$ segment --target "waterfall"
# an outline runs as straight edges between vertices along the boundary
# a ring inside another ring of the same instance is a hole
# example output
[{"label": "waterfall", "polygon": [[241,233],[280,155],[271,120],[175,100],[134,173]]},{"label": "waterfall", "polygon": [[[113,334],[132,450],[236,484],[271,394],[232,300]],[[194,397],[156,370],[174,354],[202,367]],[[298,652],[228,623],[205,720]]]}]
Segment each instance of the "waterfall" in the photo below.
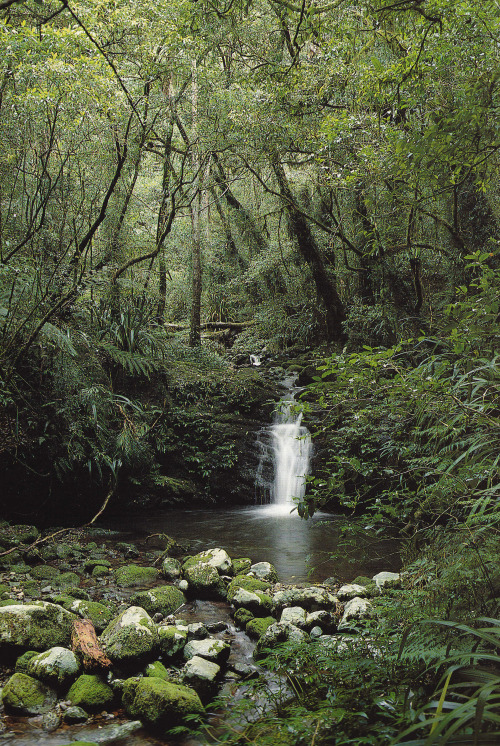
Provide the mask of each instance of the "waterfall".
[{"label": "waterfall", "polygon": [[261,431],[258,441],[261,453],[256,476],[256,487],[259,497],[289,512],[295,505],[294,498],[302,499],[305,492],[305,479],[309,471],[312,449],[311,436],[306,427],[302,425],[302,412],[296,413],[294,395],[298,389],[292,390],[281,400],[276,411],[273,424]]}]

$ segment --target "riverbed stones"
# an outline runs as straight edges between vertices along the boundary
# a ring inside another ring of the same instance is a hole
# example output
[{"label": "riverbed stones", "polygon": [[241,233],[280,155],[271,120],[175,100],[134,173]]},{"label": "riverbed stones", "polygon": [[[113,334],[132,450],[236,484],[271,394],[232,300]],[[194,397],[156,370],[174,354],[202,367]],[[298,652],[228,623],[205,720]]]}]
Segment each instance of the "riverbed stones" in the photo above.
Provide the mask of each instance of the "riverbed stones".
[{"label": "riverbed stones", "polygon": [[254,618],[248,621],[245,627],[245,630],[248,636],[254,639],[260,638],[266,631],[270,626],[276,623],[275,617],[261,617],[257,618]]},{"label": "riverbed stones", "polygon": [[177,725],[183,724],[188,716],[202,714],[203,708],[201,701],[197,693],[190,687],[165,681],[159,678],[129,678],[124,682],[123,693],[123,705],[128,715],[139,719],[147,726],[157,731],[163,732]]},{"label": "riverbed stones", "polygon": [[249,610],[256,616],[269,616],[272,612],[274,608],[273,599],[268,595],[260,591],[251,592],[242,588],[238,588],[232,597],[232,603],[237,607],[243,607]]},{"label": "riverbed stones", "polygon": [[217,570],[218,573],[222,575],[233,575],[233,569],[232,560],[224,549],[216,548],[201,552],[187,559],[183,565],[183,570],[185,570],[196,565],[208,565]]},{"label": "riverbed stones", "polygon": [[58,605],[41,601],[31,604],[0,607],[0,651],[7,647],[16,647],[34,650],[43,651],[56,646],[68,647],[70,643],[72,626],[75,616]]},{"label": "riverbed stones", "polygon": [[198,656],[210,660],[219,664],[227,661],[230,653],[230,645],[218,639],[209,637],[202,640],[193,640],[187,643],[183,650],[184,660],[190,660],[193,656]]},{"label": "riverbed stones", "polygon": [[399,573],[387,572],[380,572],[374,576],[373,579],[380,591],[391,589],[397,589],[401,588],[401,577]]},{"label": "riverbed stones", "polygon": [[133,606],[128,608],[109,624],[101,636],[100,640],[108,657],[116,664],[132,664],[153,657],[158,650],[160,642],[157,628],[149,615],[142,607]]},{"label": "riverbed stones", "polygon": [[266,593],[269,589],[269,583],[258,579],[248,575],[237,575],[230,583],[227,590],[227,595],[228,601],[232,602],[234,597],[238,590],[242,588],[250,592],[260,591]]},{"label": "riverbed stones", "polygon": [[374,609],[371,603],[366,599],[355,597],[348,602],[345,606],[342,618],[338,626],[339,630],[351,627],[354,624],[373,617],[374,615]]},{"label": "riverbed stones", "polygon": [[168,585],[164,585],[146,591],[142,591],[134,595],[131,600],[134,605],[139,606],[146,610],[150,614],[160,613],[166,616],[172,614],[186,603],[186,598],[182,592],[178,588]]},{"label": "riverbed stones", "polygon": [[304,631],[289,622],[276,622],[267,628],[263,635],[258,640],[254,655],[259,655],[265,648],[272,648],[282,643],[290,641],[299,643],[304,641],[309,638]]},{"label": "riverbed stones", "polygon": [[42,714],[49,711],[54,705],[57,699],[55,691],[36,679],[26,674],[15,672],[2,689],[2,701],[7,712],[16,715],[32,716]]},{"label": "riverbed stones", "polygon": [[115,569],[115,579],[118,585],[126,588],[151,585],[153,583],[158,579],[158,570],[154,567],[144,567],[136,565],[125,565]]},{"label": "riverbed stones", "polygon": [[202,700],[214,694],[217,680],[222,668],[216,663],[199,656],[193,656],[185,664],[182,674],[182,678],[183,682],[194,689],[199,695]]},{"label": "riverbed stones", "polygon": [[101,603],[78,599],[71,602],[70,610],[82,618],[86,618],[91,620],[97,632],[102,632],[111,621],[114,613],[114,609]]},{"label": "riverbed stones", "polygon": [[306,625],[306,614],[305,610],[301,607],[297,606],[298,607],[287,607],[283,609],[280,620],[280,623],[287,622],[296,626],[303,629]]},{"label": "riverbed stones", "polygon": [[33,657],[29,660],[28,667],[28,674],[55,688],[68,687],[76,678],[80,671],[81,666],[72,650],[62,647],[54,647]]},{"label": "riverbed stones", "polygon": [[262,581],[266,581],[272,583],[278,582],[278,576],[277,572],[275,568],[271,563],[263,561],[254,564],[250,566],[249,574]]},{"label": "riverbed stones", "polygon": [[338,599],[343,602],[350,600],[356,597],[365,598],[368,594],[366,586],[358,584],[345,584],[339,588],[336,594]]},{"label": "riverbed stones", "polygon": [[72,704],[82,708],[88,712],[93,712],[100,711],[112,704],[114,697],[113,691],[98,675],[83,674],[74,682],[69,691],[67,697]]}]

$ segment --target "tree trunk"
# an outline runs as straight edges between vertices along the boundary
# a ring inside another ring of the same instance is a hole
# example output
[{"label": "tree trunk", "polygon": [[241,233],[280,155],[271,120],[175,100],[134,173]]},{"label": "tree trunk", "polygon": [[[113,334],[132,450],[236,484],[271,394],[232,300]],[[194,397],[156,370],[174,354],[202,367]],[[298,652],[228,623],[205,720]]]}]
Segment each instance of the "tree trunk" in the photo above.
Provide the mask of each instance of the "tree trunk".
[{"label": "tree trunk", "polygon": [[196,193],[190,207],[192,228],[192,288],[189,341],[189,346],[193,347],[201,344],[200,326],[201,322],[202,267],[201,256],[201,233],[200,222],[202,197],[201,192],[200,157],[197,139],[198,97],[198,86],[196,61],[192,61],[192,106],[193,128],[192,162],[194,174],[193,187]]}]

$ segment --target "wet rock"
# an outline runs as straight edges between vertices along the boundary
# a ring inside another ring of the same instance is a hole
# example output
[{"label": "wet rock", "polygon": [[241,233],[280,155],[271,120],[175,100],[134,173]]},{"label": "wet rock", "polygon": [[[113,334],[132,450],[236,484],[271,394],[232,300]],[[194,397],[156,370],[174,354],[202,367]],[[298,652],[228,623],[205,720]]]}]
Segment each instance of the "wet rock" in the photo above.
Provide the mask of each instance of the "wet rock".
[{"label": "wet rock", "polygon": [[41,682],[23,673],[14,673],[4,686],[1,695],[6,712],[16,715],[22,715],[26,716],[42,714],[51,710],[55,703],[57,698],[54,691]]},{"label": "wet rock", "polygon": [[233,562],[233,568],[235,575],[245,574],[249,571],[253,561],[249,558],[237,558],[232,560]]},{"label": "wet rock", "polygon": [[323,630],[318,626],[314,626],[310,631],[310,636],[312,639],[316,639],[322,636],[323,634]]},{"label": "wet rock", "polygon": [[188,586],[189,594],[201,599],[225,599],[227,594],[226,587],[216,568],[213,567],[208,564],[197,564],[187,567],[183,566],[183,570]]},{"label": "wet rock", "polygon": [[82,708],[78,706],[74,705],[69,707],[64,711],[63,718],[64,722],[69,725],[74,724],[85,722],[89,717],[87,712]]},{"label": "wet rock", "polygon": [[181,577],[181,565],[180,561],[174,558],[170,557],[166,557],[163,561],[161,567],[161,573],[164,578],[168,580],[175,580]]},{"label": "wet rock", "polygon": [[193,688],[199,695],[202,700],[213,695],[216,689],[216,683],[221,670],[220,666],[214,662],[198,656],[194,656],[187,661],[182,672],[182,679],[184,683]]},{"label": "wet rock", "polygon": [[401,577],[399,573],[387,572],[380,572],[373,577],[373,580],[376,584],[380,591],[391,589],[401,589]]},{"label": "wet rock", "polygon": [[320,610],[306,614],[306,621],[305,628],[310,629],[316,626],[320,626],[324,630],[329,632],[336,630],[336,622],[333,614],[325,610]]},{"label": "wet rock", "polygon": [[42,601],[31,604],[9,606],[0,608],[0,649],[13,646],[36,650],[44,650],[56,646],[68,647],[70,643],[72,624],[76,616],[57,605]]},{"label": "wet rock", "polygon": [[354,623],[368,619],[374,616],[374,610],[372,605],[368,600],[360,598],[354,598],[345,605],[343,616],[338,626],[338,630],[349,628]]},{"label": "wet rock", "polygon": [[257,639],[261,637],[271,625],[277,621],[272,617],[261,617],[249,620],[245,628],[247,635],[253,639]]},{"label": "wet rock", "polygon": [[268,562],[260,562],[255,564],[251,565],[249,573],[259,580],[268,582],[273,583],[278,581],[278,577],[277,572],[274,566]]},{"label": "wet rock", "polygon": [[202,639],[208,637],[208,630],[206,626],[201,622],[194,623],[187,624],[188,641],[195,639]]},{"label": "wet rock", "polygon": [[184,572],[189,568],[199,565],[208,565],[213,568],[216,569],[219,574],[232,575],[233,573],[233,568],[232,561],[226,551],[220,548],[216,548],[201,552],[187,559],[182,566]]},{"label": "wet rock", "polygon": [[269,626],[265,632],[259,639],[256,647],[255,654],[260,654],[265,648],[272,648],[284,642],[290,641],[299,643],[305,641],[308,637],[305,632],[294,625],[287,622],[276,622]]},{"label": "wet rock", "polygon": [[187,716],[191,715],[202,714],[203,708],[201,701],[197,693],[189,687],[168,682],[158,678],[134,678],[124,681],[123,698],[123,704],[128,715],[139,719],[146,725],[158,731],[163,732],[177,725],[184,723]]},{"label": "wet rock", "polygon": [[251,611],[256,616],[269,616],[272,612],[274,608],[274,603],[272,598],[266,594],[259,591],[252,592],[239,587],[232,597],[233,604],[237,607],[243,607]]},{"label": "wet rock", "polygon": [[119,586],[127,588],[148,585],[154,582],[158,579],[158,570],[154,567],[144,567],[136,565],[125,565],[116,569],[114,574],[116,582]]},{"label": "wet rock", "polygon": [[179,589],[174,586],[165,585],[146,591],[139,592],[132,597],[132,603],[143,608],[150,614],[158,612],[166,616],[173,613],[186,603],[186,599],[183,593]]},{"label": "wet rock", "polygon": [[82,708],[89,712],[97,712],[104,709],[113,702],[114,696],[113,691],[98,675],[82,674],[74,683],[71,687],[68,693],[68,698],[72,704]]},{"label": "wet rock", "polygon": [[101,636],[100,640],[108,656],[112,662],[119,664],[129,664],[153,657],[158,650],[160,641],[157,629],[153,621],[144,609],[136,606],[128,608],[109,624]]},{"label": "wet rock", "polygon": [[115,612],[114,607],[97,602],[95,602],[77,599],[72,602],[69,610],[76,614],[82,618],[86,618],[91,620],[97,632],[102,632],[112,619]]},{"label": "wet rock", "polygon": [[330,610],[334,608],[338,599],[325,588],[317,586],[313,586],[306,588],[292,588],[277,592],[273,597],[274,601],[277,607],[294,606],[301,606],[307,610],[312,611],[323,609]]},{"label": "wet rock", "polygon": [[227,590],[227,595],[228,601],[232,602],[235,594],[240,589],[244,589],[253,592],[257,591],[266,592],[269,590],[269,583],[247,575],[238,575],[231,582]]},{"label": "wet rock", "polygon": [[220,640],[213,638],[206,638],[202,640],[192,640],[185,645],[183,653],[185,660],[188,660],[195,656],[197,656],[219,663],[227,661],[230,653],[230,645]]},{"label": "wet rock", "polygon": [[234,614],[234,619],[235,623],[242,627],[246,627],[247,623],[253,619],[254,617],[253,613],[249,610],[243,607],[239,607]]},{"label": "wet rock", "polygon": [[42,722],[42,726],[43,730],[50,733],[56,730],[61,724],[62,720],[61,715],[54,711],[50,711],[43,716]]},{"label": "wet rock", "polygon": [[32,658],[40,654],[36,651],[27,651],[19,657],[16,661],[15,666],[15,671],[18,672],[28,674],[29,672],[29,664]]},{"label": "wet rock", "polygon": [[28,674],[56,688],[67,686],[75,679],[80,671],[80,664],[75,655],[71,650],[61,647],[55,647],[31,658],[28,663]]}]

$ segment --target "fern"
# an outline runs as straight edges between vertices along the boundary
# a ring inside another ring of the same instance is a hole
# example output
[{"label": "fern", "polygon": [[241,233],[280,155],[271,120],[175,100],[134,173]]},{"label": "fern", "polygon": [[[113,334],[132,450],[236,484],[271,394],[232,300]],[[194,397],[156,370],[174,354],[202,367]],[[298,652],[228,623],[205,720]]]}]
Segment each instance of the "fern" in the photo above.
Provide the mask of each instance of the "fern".
[{"label": "fern", "polygon": [[138,353],[126,351],[121,349],[109,342],[102,342],[101,347],[109,356],[111,359],[131,375],[143,376],[149,378],[150,374],[160,367],[159,363]]}]

